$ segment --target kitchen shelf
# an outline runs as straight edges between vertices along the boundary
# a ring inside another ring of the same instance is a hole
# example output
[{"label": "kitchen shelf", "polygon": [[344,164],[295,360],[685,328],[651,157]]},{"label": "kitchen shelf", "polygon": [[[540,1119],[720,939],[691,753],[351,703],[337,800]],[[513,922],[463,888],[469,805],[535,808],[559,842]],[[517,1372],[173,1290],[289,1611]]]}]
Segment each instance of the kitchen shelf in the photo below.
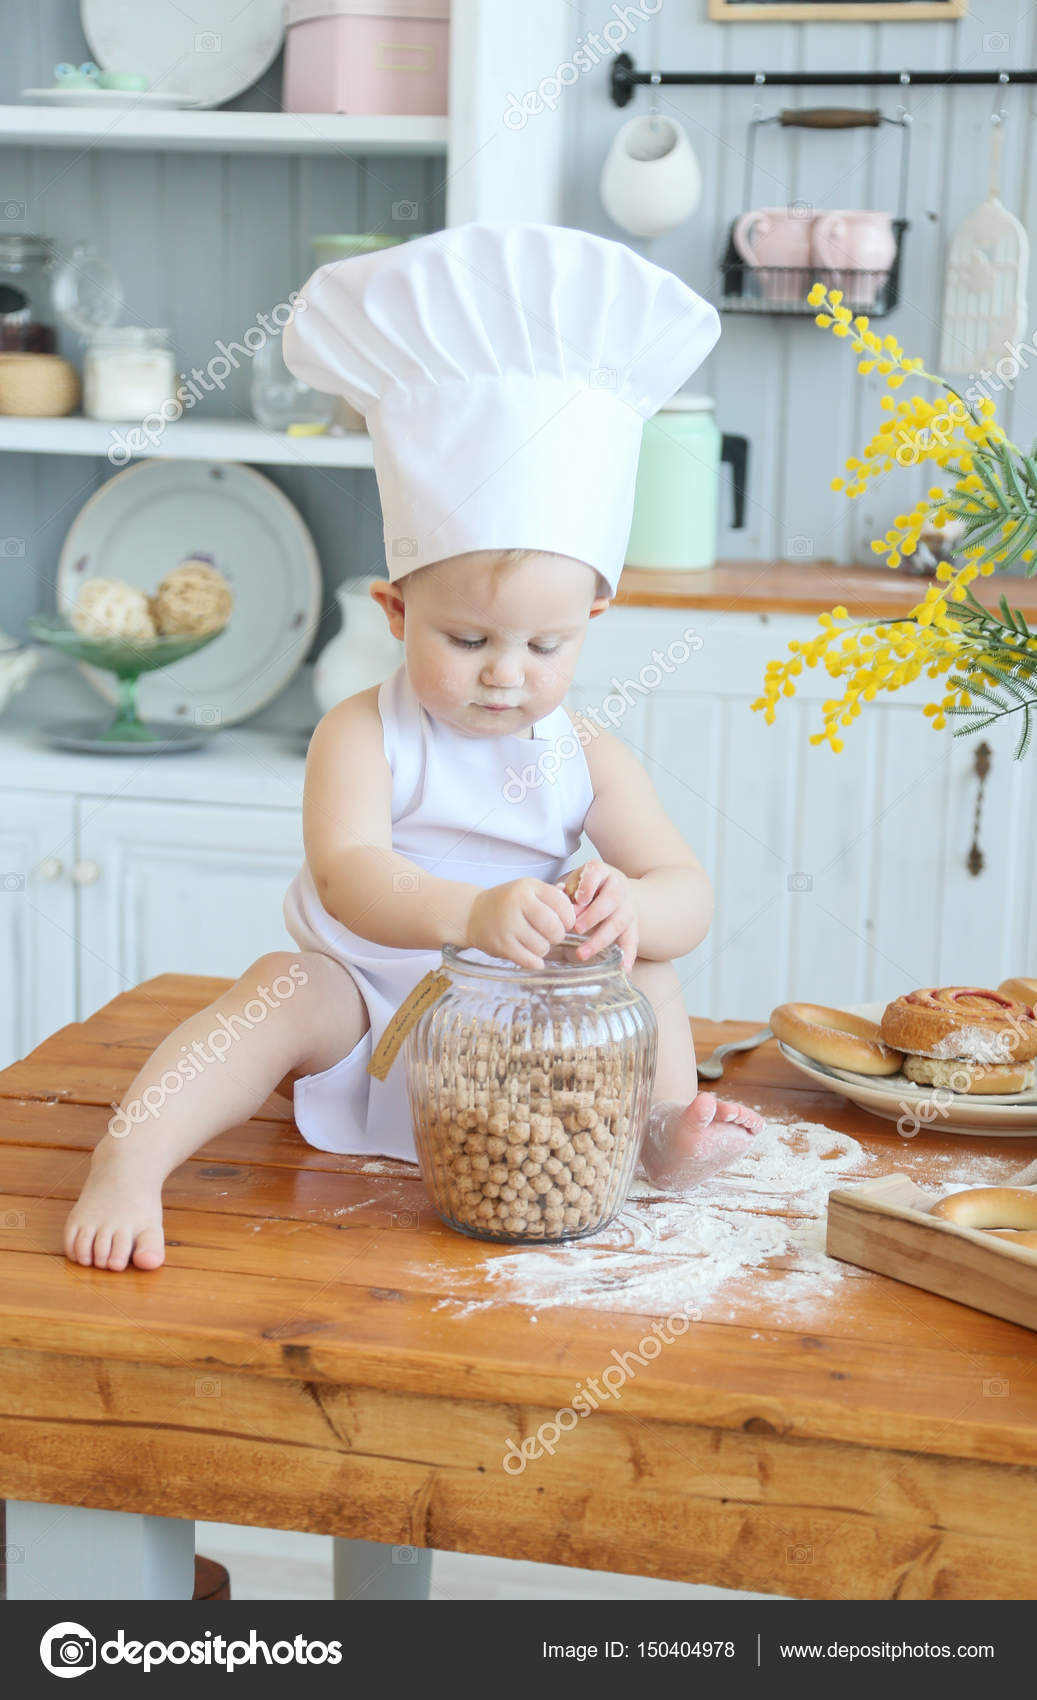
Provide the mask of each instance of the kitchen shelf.
[{"label": "kitchen shelf", "polygon": [[447,117],[409,116],[363,116],[185,109],[165,111],[127,109],[120,111],[26,105],[0,105],[0,145],[71,147],[84,146],[112,149],[317,154],[446,155],[450,122]]},{"label": "kitchen shelf", "polygon": [[[134,454],[133,459],[154,457],[240,461],[248,463],[357,468],[373,467],[372,441],[366,432],[353,431],[334,436],[290,437],[246,419],[216,418],[178,421],[167,426],[155,445]],[[0,451],[106,457],[109,447],[134,429],[131,425],[118,425],[76,416],[47,419],[0,416]]]}]

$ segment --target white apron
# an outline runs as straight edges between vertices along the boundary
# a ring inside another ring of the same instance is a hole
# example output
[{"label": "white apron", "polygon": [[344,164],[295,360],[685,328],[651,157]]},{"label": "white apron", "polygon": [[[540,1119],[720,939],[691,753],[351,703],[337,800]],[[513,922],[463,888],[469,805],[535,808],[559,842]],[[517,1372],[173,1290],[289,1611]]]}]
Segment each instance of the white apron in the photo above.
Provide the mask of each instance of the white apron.
[{"label": "white apron", "polygon": [[[392,773],[392,848],[437,877],[489,887],[527,875],[554,883],[581,859],[576,855],[593,792],[584,750],[562,705],[533,726],[533,738],[510,734],[481,738],[464,736],[431,717],[418,701],[403,665],[380,686],[378,697],[386,757]],[[285,896],[284,924],[300,949],[327,953],[348,968],[366,1004],[371,1027],[351,1050],[330,1069],[298,1079],[294,1087],[294,1120],[307,1142],[323,1150],[417,1160],[401,1052],[382,1082],[367,1073],[367,1063],[391,1015],[423,975],[440,964],[440,952],[383,946],[353,933],[326,912],[305,862]]]}]

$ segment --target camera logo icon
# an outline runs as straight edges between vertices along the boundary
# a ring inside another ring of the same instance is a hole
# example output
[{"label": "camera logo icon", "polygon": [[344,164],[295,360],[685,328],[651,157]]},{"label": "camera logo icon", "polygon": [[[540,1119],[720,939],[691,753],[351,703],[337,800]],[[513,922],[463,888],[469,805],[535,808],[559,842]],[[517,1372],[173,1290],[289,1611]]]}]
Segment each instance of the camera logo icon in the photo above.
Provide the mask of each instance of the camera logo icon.
[{"label": "camera logo icon", "polygon": [[414,221],[418,218],[419,210],[418,204],[412,201],[406,200],[392,203],[391,214],[393,220]]},{"label": "camera logo icon", "polygon": [[206,31],[196,34],[194,40],[194,52],[199,53],[216,53],[222,50],[222,37],[215,33]]},{"label": "camera logo icon", "polygon": [[9,537],[0,540],[0,554],[9,558],[23,558],[25,554],[25,541],[19,538]]},{"label": "camera logo icon", "polygon": [[11,200],[3,202],[0,206],[0,214],[5,220],[12,221],[24,219],[26,211],[26,203]]},{"label": "camera logo icon", "polygon": [[417,539],[402,537],[392,539],[392,552],[394,556],[409,558],[415,556],[417,552]]},{"label": "camera logo icon", "polygon": [[393,874],[392,879],[392,885],[394,892],[403,893],[411,893],[417,891],[419,886],[419,875],[409,871],[400,871]]},{"label": "camera logo icon", "polygon": [[617,385],[617,374],[615,369],[603,367],[599,367],[591,371],[589,381],[590,389],[615,389]]},{"label": "camera logo icon", "polygon": [[219,726],[222,722],[222,710],[218,705],[207,704],[195,707],[193,718],[196,724],[201,727]]},{"label": "camera logo icon", "polygon": [[42,1638],[40,1646],[41,1661],[52,1674],[64,1678],[75,1677],[96,1667],[96,1640],[85,1627],[73,1622],[63,1622],[51,1627]]},{"label": "camera logo icon", "polygon": [[812,891],[813,885],[812,875],[804,872],[796,872],[787,876],[787,889],[791,892],[800,893]]}]

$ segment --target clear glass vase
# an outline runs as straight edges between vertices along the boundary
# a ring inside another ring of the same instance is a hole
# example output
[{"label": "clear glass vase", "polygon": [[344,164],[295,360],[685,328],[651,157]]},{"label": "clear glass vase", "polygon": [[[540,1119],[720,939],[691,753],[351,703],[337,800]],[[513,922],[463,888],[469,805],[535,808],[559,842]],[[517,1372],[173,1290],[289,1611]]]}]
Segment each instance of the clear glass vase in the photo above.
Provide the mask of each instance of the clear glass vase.
[{"label": "clear glass vase", "polygon": [[549,952],[542,970],[532,971],[476,951],[444,946],[442,968],[451,984],[415,1024],[403,1045],[407,1087],[422,1177],[436,1211],[448,1225],[468,1235],[513,1243],[557,1242],[591,1235],[611,1221],[626,1199],[647,1121],[657,1054],[657,1026],[651,1003],[625,978],[620,947],[614,943],[588,961],[576,957],[581,935],[569,934]]}]

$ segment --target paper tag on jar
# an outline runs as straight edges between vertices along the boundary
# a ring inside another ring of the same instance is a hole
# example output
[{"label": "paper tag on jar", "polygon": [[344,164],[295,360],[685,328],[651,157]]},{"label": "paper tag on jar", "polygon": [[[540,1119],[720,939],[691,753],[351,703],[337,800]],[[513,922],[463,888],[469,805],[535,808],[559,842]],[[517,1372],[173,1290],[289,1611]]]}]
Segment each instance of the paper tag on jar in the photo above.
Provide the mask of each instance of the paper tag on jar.
[{"label": "paper tag on jar", "polygon": [[367,1066],[367,1072],[380,1080],[385,1079],[403,1041],[422,1013],[441,997],[451,984],[449,975],[441,970],[432,970],[420,980],[390,1018]]}]

